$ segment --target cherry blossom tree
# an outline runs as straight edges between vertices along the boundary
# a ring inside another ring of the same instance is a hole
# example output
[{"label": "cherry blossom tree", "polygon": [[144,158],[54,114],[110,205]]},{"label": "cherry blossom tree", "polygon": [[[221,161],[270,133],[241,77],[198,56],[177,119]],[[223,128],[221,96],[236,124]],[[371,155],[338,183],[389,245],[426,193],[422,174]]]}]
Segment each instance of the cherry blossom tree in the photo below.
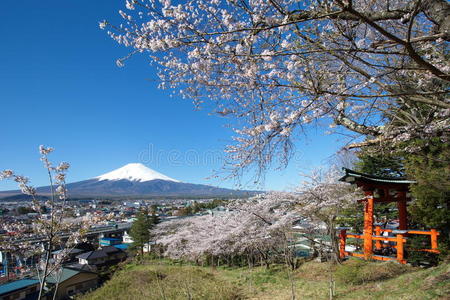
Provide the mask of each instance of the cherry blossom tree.
[{"label": "cherry blossom tree", "polygon": [[[24,230],[18,230],[19,235],[1,241],[0,247],[2,251],[18,253],[23,256],[38,256],[43,257],[36,266],[37,274],[40,282],[39,299],[43,298],[45,293],[46,283],[49,276],[53,276],[57,283],[54,292],[53,298],[55,299],[58,287],[62,264],[76,244],[82,241],[84,235],[89,227],[89,222],[85,221],[74,224],[65,220],[66,210],[69,206],[67,201],[68,197],[66,186],[66,175],[70,165],[64,161],[55,167],[47,157],[54,149],[50,147],[45,147],[41,145],[39,149],[41,156],[41,160],[47,172],[50,183],[50,196],[46,198],[40,198],[35,188],[30,185],[27,177],[15,174],[12,170],[5,170],[0,173],[0,180],[11,179],[18,183],[19,187],[23,194],[31,196],[32,208],[37,214],[32,224],[31,233],[29,234]],[[58,248],[62,251],[55,257],[51,257],[52,251]],[[33,240],[41,240],[43,243],[37,243]]]},{"label": "cherry blossom tree", "polygon": [[[298,266],[296,259],[295,247],[299,240],[291,237],[294,230],[294,223],[296,233],[300,233],[309,240],[312,247],[322,253],[325,257],[330,258],[327,254],[332,253],[331,257],[334,262],[338,262],[338,245],[336,231],[336,219],[344,209],[354,204],[356,199],[360,199],[363,195],[360,191],[348,184],[338,181],[341,176],[339,169],[335,166],[326,169],[318,169],[308,175],[306,180],[293,192],[274,192],[258,195],[249,199],[240,199],[232,201],[228,206],[229,211],[215,216],[211,215],[199,216],[161,223],[157,226],[156,233],[158,237],[157,242],[165,247],[165,255],[172,258],[189,260],[198,262],[206,257],[211,257],[213,266],[216,259],[218,265],[221,259],[235,256],[246,257],[251,267],[258,258],[268,266],[270,262],[280,262],[277,258],[282,257],[287,266],[288,275],[291,285],[291,298],[295,300],[294,278],[291,271]],[[334,281],[330,263],[330,300],[334,295]],[[317,238],[318,234],[329,238]]]},{"label": "cherry blossom tree", "polygon": [[[313,248],[323,253],[327,252],[338,253],[338,248],[336,238],[336,217],[347,207],[354,204],[355,199],[360,199],[363,195],[350,185],[338,181],[340,173],[338,168],[334,167],[326,170],[320,169],[312,172],[304,183],[294,192],[274,192],[258,195],[249,199],[241,199],[232,201],[228,206],[229,211],[214,216],[208,215],[191,217],[159,224],[156,229],[157,243],[165,246],[165,255],[172,258],[199,261],[208,256],[218,259],[231,256],[244,256],[248,258],[251,266],[256,256],[268,266],[271,261],[281,261],[276,257],[281,257],[293,269],[297,264],[295,260],[295,246],[297,241],[292,237],[294,223],[296,232],[300,233],[310,241]],[[325,239],[317,239],[317,235],[327,236],[331,243],[324,242]]]},{"label": "cherry blossom tree", "polygon": [[268,268],[270,261],[276,261],[278,257],[282,257],[281,261],[287,263],[285,264],[294,270],[298,265],[295,250],[295,243],[289,244],[293,242],[292,233],[293,224],[301,218],[296,209],[297,199],[295,194],[283,192],[269,192],[271,193],[261,194],[247,200],[237,200],[230,204],[230,208],[238,212],[242,216],[239,218],[243,227],[243,232],[240,237],[240,241],[247,241],[249,249],[254,249]]},{"label": "cherry blossom tree", "polygon": [[447,97],[449,79],[448,47],[450,27],[450,4],[444,0],[357,0],[190,0],[173,2],[169,0],[126,0],[127,12],[118,11],[125,21],[118,26],[105,20],[99,24],[117,42],[133,49],[129,54],[116,62],[120,67],[134,55],[145,53],[158,68],[161,88],[177,89],[184,97],[193,98],[197,106],[206,101],[214,101],[216,114],[234,118],[235,141],[227,149],[231,169],[237,174],[247,167],[257,167],[261,172],[278,159],[281,164],[287,163],[293,151],[292,141],[308,126],[314,124],[329,125],[334,132],[349,133],[368,138],[362,142],[356,140],[348,147],[360,147],[368,145],[391,145],[419,137],[444,136],[449,125],[450,104]]},{"label": "cherry blossom tree", "polygon": [[364,197],[363,193],[358,189],[346,183],[338,181],[341,176],[341,172],[335,165],[327,169],[316,169],[310,175],[305,175],[306,179],[303,183],[297,190],[298,194],[297,202],[298,204],[297,208],[300,215],[304,216],[304,223],[309,224],[316,224],[316,228],[322,225],[325,229],[325,233],[331,242],[330,248],[329,246],[321,244],[323,247],[321,250],[331,250],[334,259],[338,259],[338,254],[339,250],[336,231],[337,224],[336,219],[345,209],[355,204],[356,200]]},{"label": "cherry blossom tree", "polygon": [[283,255],[282,251],[287,232],[291,230],[293,222],[299,217],[293,208],[294,203],[289,194],[281,193],[275,193],[266,195],[260,195],[247,200],[236,200],[231,203],[228,211],[218,215],[211,215],[197,216],[174,221],[164,222],[156,227],[157,243],[165,245],[165,255],[173,258],[190,260],[199,262],[208,258],[218,261],[230,261],[231,257],[246,258],[249,265],[254,265],[258,259],[268,266],[273,258],[271,254]]}]

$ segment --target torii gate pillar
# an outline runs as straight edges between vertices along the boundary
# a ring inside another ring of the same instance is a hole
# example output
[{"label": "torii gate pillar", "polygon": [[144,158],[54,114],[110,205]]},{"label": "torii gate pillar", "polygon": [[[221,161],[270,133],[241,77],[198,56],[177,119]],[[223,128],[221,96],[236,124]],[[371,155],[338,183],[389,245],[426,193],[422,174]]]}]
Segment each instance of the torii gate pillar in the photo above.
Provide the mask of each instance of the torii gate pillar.
[{"label": "torii gate pillar", "polygon": [[363,231],[364,239],[364,257],[369,260],[373,253],[373,243],[372,239],[373,231],[373,222],[374,206],[374,202],[373,193],[370,191],[366,191],[366,200],[364,203],[364,227]]},{"label": "torii gate pillar", "polygon": [[400,199],[397,203],[398,212],[399,218],[399,225],[398,229],[401,230],[407,230],[407,209],[406,200],[407,202],[406,192],[402,191],[403,192],[399,192],[399,199]]},{"label": "torii gate pillar", "polygon": [[[410,200],[407,196],[409,185],[416,182],[400,178],[391,178],[381,177],[360,173],[345,168],[346,175],[341,178],[340,181],[349,182],[347,183],[355,184],[363,190],[365,194],[365,198],[357,201],[364,203],[364,222],[363,237],[364,241],[363,248],[363,254],[364,258],[369,259],[373,256],[373,243],[374,239],[378,241],[380,237],[376,237],[382,233],[378,230],[374,235],[374,203],[384,203],[397,202],[399,223],[398,230],[407,230],[407,201]],[[377,242],[377,248],[381,247],[379,242]]]}]

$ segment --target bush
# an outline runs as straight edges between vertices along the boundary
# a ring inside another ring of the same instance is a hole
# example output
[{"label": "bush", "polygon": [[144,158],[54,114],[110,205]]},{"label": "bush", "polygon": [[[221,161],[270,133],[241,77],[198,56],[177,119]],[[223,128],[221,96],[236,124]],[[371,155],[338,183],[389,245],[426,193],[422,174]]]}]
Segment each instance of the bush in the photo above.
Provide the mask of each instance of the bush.
[{"label": "bush", "polygon": [[[430,237],[421,235],[411,235],[408,239],[407,249],[408,249],[406,257],[408,262],[414,266],[434,266],[438,265],[440,257],[445,257],[442,255],[436,254],[418,250],[423,249],[430,249]],[[445,246],[441,244],[441,253],[447,253]]]},{"label": "bush", "polygon": [[336,268],[335,275],[338,281],[348,284],[353,284],[357,285],[375,281],[383,280],[395,277],[406,272],[412,268],[395,262],[373,262],[357,259],[351,259]]}]

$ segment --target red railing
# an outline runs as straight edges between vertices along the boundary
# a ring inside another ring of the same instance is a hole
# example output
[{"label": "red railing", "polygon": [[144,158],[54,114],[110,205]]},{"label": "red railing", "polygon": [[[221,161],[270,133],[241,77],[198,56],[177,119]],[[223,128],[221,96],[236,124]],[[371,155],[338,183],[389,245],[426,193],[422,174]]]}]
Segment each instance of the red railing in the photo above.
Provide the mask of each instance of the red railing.
[{"label": "red railing", "polygon": [[[340,237],[340,257],[343,258],[347,256],[352,256],[385,261],[392,260],[396,260],[401,263],[406,263],[404,247],[405,245],[407,236],[412,234],[423,235],[430,235],[431,249],[419,249],[419,251],[424,251],[434,253],[440,253],[438,249],[438,238],[439,232],[433,228],[429,231],[415,230],[399,230],[385,229],[380,226],[375,226],[374,234],[368,237],[363,234],[347,233],[347,228],[340,228],[339,239]],[[396,249],[396,257],[379,255],[375,255],[373,253],[365,253],[351,252],[345,250],[347,238],[365,239],[369,238],[370,241],[375,241],[375,247],[378,251],[385,247],[391,247]],[[383,231],[395,234],[395,236],[382,236]],[[396,243],[394,245],[386,245],[381,242],[383,241]]]}]

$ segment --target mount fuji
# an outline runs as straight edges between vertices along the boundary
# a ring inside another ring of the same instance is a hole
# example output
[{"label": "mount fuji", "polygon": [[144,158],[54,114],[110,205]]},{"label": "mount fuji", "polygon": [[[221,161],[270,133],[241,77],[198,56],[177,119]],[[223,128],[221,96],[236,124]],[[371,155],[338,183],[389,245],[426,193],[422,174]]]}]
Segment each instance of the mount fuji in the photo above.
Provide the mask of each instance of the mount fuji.
[{"label": "mount fuji", "polygon": [[[134,198],[185,197],[189,198],[208,197],[245,197],[256,193],[252,191],[235,190],[199,184],[195,184],[182,182],[155,171],[140,163],[130,163],[120,168],[96,177],[86,180],[66,184],[70,198],[85,198],[90,197],[105,198],[109,197],[114,198]],[[19,191],[5,191],[0,193],[0,198],[4,199],[18,197]],[[51,192],[49,186],[37,188],[37,192],[42,195],[47,195]]]},{"label": "mount fuji", "polygon": [[151,169],[140,163],[130,163],[120,168],[105,174],[99,176],[94,178],[100,181],[105,180],[124,180],[144,182],[148,181],[157,180],[162,180],[166,181],[179,182],[179,181],[171,178]]}]

